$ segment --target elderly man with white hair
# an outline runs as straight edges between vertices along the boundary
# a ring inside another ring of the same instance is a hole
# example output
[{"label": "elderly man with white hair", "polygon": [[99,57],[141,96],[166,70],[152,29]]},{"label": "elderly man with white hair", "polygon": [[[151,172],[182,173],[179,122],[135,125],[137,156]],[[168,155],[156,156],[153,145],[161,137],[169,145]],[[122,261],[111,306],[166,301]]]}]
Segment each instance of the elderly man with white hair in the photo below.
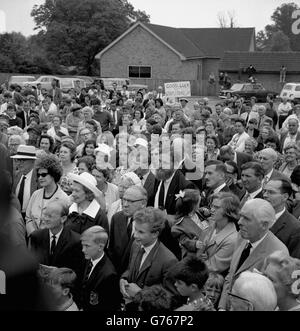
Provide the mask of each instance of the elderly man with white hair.
[{"label": "elderly man with white hair", "polygon": [[229,293],[230,309],[232,311],[274,311],[277,305],[277,296],[273,285],[271,281],[265,276],[255,272],[246,271],[241,274],[235,282],[232,289],[232,293]]},{"label": "elderly man with white hair", "polygon": [[269,230],[275,221],[275,211],[269,202],[261,199],[252,199],[254,200],[247,201],[240,212],[240,219],[238,223],[240,230],[240,239],[238,239],[236,247],[231,262],[229,273],[225,280],[222,294],[219,305],[219,309],[224,310],[228,309],[229,300],[228,293],[230,292],[235,281],[241,273],[248,270],[252,271],[255,269],[259,270],[263,267],[264,259],[273,252],[279,250],[288,254],[288,248]]},{"label": "elderly man with white hair", "polygon": [[266,148],[259,152],[259,160],[262,167],[264,171],[264,178],[262,182],[262,187],[264,188],[267,183],[271,180],[280,180],[282,179],[290,181],[289,180],[285,175],[274,169],[274,165],[277,160],[277,153],[274,149],[270,148]]}]

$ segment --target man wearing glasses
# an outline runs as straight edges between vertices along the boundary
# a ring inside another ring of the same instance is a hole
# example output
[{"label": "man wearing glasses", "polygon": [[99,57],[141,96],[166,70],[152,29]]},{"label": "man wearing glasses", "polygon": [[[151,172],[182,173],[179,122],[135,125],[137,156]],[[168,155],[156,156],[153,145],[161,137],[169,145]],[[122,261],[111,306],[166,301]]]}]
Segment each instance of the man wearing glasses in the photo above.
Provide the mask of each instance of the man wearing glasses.
[{"label": "man wearing glasses", "polygon": [[270,203],[262,199],[253,199],[246,202],[240,213],[240,219],[238,223],[242,240],[239,242],[231,261],[229,273],[225,281],[219,305],[219,310],[224,310],[228,309],[229,300],[228,293],[231,292],[233,284],[240,274],[245,271],[253,271],[254,268],[258,270],[262,269],[263,263],[265,258],[276,250],[280,250],[288,253],[286,246],[268,229],[274,224],[275,218],[275,212]]},{"label": "man wearing glasses", "polygon": [[270,230],[286,245],[288,249],[291,256],[295,258],[300,258],[300,222],[291,214],[286,210],[286,203],[289,198],[292,194],[292,187],[289,181],[280,179],[282,180],[272,180],[267,183],[263,193],[264,199],[270,203],[273,207],[275,211],[275,217],[276,221]]},{"label": "man wearing glasses", "polygon": [[110,235],[110,239],[108,251],[109,251],[109,255],[116,269],[119,274],[123,273],[127,267],[129,260],[129,256],[132,243],[134,239],[133,236],[134,229],[133,228],[133,216],[136,211],[146,209],[147,201],[147,191],[140,186],[136,185],[131,187],[126,190],[122,199],[122,210],[114,215],[113,216],[111,222]]}]

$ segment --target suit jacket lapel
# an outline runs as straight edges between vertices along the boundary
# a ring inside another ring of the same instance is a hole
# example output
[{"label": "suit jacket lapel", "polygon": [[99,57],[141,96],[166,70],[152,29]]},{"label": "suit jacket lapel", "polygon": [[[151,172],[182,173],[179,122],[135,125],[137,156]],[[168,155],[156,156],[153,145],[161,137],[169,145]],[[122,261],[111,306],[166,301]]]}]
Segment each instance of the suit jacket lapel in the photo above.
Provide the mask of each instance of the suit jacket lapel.
[{"label": "suit jacket lapel", "polygon": [[[266,238],[269,236],[267,235],[261,243],[254,249],[246,260],[243,264],[239,269],[240,270],[236,270],[236,273],[240,273],[244,271],[249,270],[251,266],[257,262],[257,260],[261,259],[261,257],[265,255],[266,248],[265,246]],[[246,246],[245,244],[244,248]],[[247,245],[247,242],[246,243]]]},{"label": "suit jacket lapel", "polygon": [[276,235],[281,229],[285,227],[286,221],[285,221],[288,216],[287,213],[287,211],[285,211],[277,220],[273,225],[270,230]]},{"label": "suit jacket lapel", "polygon": [[60,254],[68,242],[67,233],[65,229],[63,228],[61,235],[60,235],[57,243],[55,249],[53,259],[52,261],[55,261],[56,257]]},{"label": "suit jacket lapel", "polygon": [[137,278],[138,279],[146,270],[150,268],[155,257],[157,253],[160,243],[158,240],[157,242],[148,255],[139,271]]},{"label": "suit jacket lapel", "polygon": [[[104,254],[103,258],[100,260],[94,268],[91,274],[86,283],[86,285],[87,287],[89,283],[93,283],[96,278],[98,282],[100,280],[98,270],[102,268],[105,263],[106,259],[106,255]],[[97,278],[98,276],[98,280]]]},{"label": "suit jacket lapel", "polygon": [[43,250],[44,250],[43,254],[45,261],[43,262],[45,265],[49,265],[50,261],[50,234],[48,228],[47,230],[45,229],[44,231],[42,240],[44,244],[43,245]]},{"label": "suit jacket lapel", "polygon": [[171,207],[172,199],[171,199],[175,194],[177,191],[178,184],[179,180],[179,175],[178,171],[180,170],[176,170],[176,171],[169,185],[165,200],[165,209],[167,210]]}]

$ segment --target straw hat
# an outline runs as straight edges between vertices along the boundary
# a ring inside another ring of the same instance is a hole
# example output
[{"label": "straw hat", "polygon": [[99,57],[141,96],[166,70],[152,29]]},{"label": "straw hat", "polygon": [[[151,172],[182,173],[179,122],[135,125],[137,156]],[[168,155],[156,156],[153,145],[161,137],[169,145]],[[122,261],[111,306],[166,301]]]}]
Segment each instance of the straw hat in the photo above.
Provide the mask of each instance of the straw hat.
[{"label": "straw hat", "polygon": [[31,159],[35,160],[36,158],[36,149],[34,146],[20,145],[17,150],[17,151],[16,155],[10,157],[13,159]]},{"label": "straw hat", "polygon": [[82,173],[83,174],[78,175],[70,173],[68,176],[70,177],[70,179],[77,183],[78,183],[90,190],[94,195],[95,197],[100,195],[101,194],[97,187],[97,182],[94,176],[86,172]]}]

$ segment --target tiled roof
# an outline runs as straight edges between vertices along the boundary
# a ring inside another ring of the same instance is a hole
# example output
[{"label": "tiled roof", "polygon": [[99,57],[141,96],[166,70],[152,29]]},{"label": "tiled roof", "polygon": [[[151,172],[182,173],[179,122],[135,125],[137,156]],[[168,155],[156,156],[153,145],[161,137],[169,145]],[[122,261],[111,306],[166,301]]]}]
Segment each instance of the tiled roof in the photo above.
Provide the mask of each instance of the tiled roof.
[{"label": "tiled roof", "polygon": [[283,64],[284,64],[289,72],[300,72],[300,52],[225,52],[224,56],[220,63],[220,70],[225,71],[236,71],[240,68],[247,68],[251,63],[258,72],[278,72]]},{"label": "tiled roof", "polygon": [[215,57],[222,58],[225,51],[249,51],[251,43],[254,37],[255,32],[254,28],[193,28],[175,28],[151,24],[143,24],[167,43],[187,58],[196,57]]}]

